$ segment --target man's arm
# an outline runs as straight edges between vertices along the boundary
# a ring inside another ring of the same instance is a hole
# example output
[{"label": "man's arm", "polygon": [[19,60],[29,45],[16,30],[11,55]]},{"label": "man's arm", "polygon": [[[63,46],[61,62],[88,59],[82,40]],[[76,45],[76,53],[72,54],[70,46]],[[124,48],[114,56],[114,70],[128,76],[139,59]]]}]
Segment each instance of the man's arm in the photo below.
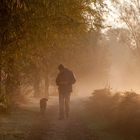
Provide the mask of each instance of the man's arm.
[{"label": "man's arm", "polygon": [[71,82],[73,85],[76,81],[76,79],[72,71],[71,74]]},{"label": "man's arm", "polygon": [[76,81],[76,79],[73,73],[72,72],[73,78],[73,85]]}]

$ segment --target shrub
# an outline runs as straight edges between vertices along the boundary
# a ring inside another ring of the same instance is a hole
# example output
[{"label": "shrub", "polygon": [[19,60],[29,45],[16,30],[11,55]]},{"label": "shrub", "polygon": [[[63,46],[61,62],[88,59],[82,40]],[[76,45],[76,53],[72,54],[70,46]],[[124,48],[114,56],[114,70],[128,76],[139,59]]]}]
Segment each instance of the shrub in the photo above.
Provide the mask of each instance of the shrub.
[{"label": "shrub", "polygon": [[112,93],[109,89],[98,89],[100,90],[96,90],[91,94],[93,95],[90,99],[90,103],[89,108],[90,106],[91,114],[94,116],[92,117],[98,119],[102,122],[106,121],[110,123],[111,129],[117,130],[119,133],[127,137],[133,137],[136,139],[140,139],[140,132],[139,134],[140,126],[140,95],[136,93],[131,91],[123,92]]}]

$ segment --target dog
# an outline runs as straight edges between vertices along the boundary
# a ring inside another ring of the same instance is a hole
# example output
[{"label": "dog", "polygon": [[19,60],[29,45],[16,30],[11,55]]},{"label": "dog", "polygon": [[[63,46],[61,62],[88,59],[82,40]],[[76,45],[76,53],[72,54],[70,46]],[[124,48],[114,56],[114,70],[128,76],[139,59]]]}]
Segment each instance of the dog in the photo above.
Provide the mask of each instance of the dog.
[{"label": "dog", "polygon": [[40,112],[43,116],[44,115],[46,111],[47,103],[48,99],[47,98],[43,98],[41,99],[40,100]]}]

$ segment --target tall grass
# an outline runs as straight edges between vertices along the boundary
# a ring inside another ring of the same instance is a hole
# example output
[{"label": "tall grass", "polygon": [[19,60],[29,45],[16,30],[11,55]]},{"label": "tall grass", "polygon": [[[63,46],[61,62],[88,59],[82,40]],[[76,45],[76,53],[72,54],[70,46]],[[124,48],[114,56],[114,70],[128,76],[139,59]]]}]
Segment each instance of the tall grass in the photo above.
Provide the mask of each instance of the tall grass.
[{"label": "tall grass", "polygon": [[108,129],[110,129],[125,137],[127,140],[131,139],[140,140],[140,95],[136,93],[131,91],[123,92],[112,93],[109,89],[99,89],[101,90],[96,90],[91,94],[94,95],[90,98],[90,102],[89,107],[91,111],[91,113],[94,119],[99,121],[102,123],[106,122],[109,124]]}]

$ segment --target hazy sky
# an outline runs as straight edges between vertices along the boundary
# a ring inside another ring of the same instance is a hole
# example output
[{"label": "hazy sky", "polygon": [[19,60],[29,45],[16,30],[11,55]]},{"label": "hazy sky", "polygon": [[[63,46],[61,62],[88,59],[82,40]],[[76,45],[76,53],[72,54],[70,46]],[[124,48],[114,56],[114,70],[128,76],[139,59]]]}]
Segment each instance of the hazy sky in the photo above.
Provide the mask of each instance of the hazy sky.
[{"label": "hazy sky", "polygon": [[121,22],[119,20],[119,10],[116,9],[118,9],[116,5],[116,8],[115,5],[111,5],[113,4],[109,1],[111,0],[106,0],[106,4],[108,5],[109,15],[108,13],[105,17],[105,24],[109,25],[113,27],[122,27],[123,26]]}]

